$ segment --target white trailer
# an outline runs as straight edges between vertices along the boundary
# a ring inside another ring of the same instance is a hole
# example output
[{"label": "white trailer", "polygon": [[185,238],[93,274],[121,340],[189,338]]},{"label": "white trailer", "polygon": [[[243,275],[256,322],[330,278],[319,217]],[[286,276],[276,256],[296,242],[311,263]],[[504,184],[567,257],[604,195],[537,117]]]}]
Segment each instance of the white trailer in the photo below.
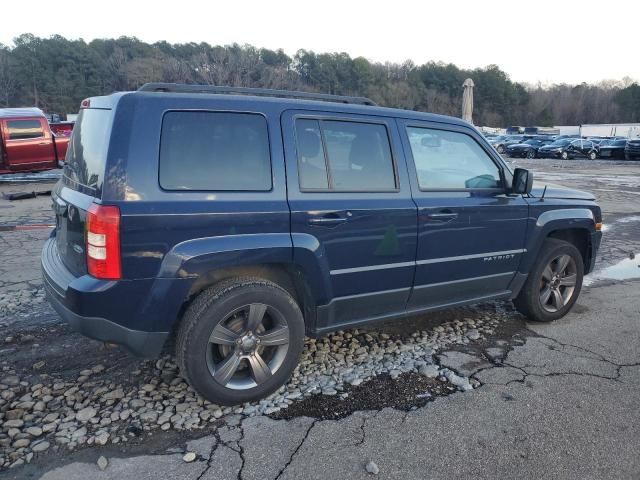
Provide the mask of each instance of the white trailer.
[{"label": "white trailer", "polygon": [[580,132],[583,137],[609,137],[618,136],[628,138],[640,137],[640,123],[627,123],[625,124],[585,124],[580,127]]}]

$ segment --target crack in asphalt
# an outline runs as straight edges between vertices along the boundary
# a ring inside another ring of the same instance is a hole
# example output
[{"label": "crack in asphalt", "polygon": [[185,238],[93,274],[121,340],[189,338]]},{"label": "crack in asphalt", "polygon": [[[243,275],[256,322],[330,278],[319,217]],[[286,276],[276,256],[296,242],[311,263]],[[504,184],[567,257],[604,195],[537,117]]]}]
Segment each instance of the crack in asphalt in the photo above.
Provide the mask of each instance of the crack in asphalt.
[{"label": "crack in asphalt", "polygon": [[196,480],[201,480],[207,472],[208,472],[212,465],[212,461],[219,444],[222,443],[217,429],[213,431],[213,436],[215,437],[216,441],[212,447],[207,460],[207,464],[204,470],[199,475]]},{"label": "crack in asphalt", "polygon": [[241,466],[238,472],[237,476],[237,480],[242,480],[242,473],[244,469],[246,460],[245,455],[244,448],[241,443],[244,439],[245,434],[244,429],[243,421],[241,421],[238,427],[240,430],[240,438],[236,442],[239,450],[238,453],[241,460]]},{"label": "crack in asphalt", "polygon": [[366,433],[365,429],[367,422],[371,419],[375,419],[377,416],[382,410],[382,409],[378,410],[375,410],[371,416],[364,416],[362,417],[362,421],[360,425],[361,437],[354,445],[358,446],[364,444],[365,439],[366,437]]},{"label": "crack in asphalt", "polygon": [[282,469],[278,473],[274,480],[278,480],[288,468],[292,462],[294,458],[302,446],[306,441],[311,431],[314,427],[320,420],[314,419],[313,421],[306,431],[301,441],[292,453]]}]

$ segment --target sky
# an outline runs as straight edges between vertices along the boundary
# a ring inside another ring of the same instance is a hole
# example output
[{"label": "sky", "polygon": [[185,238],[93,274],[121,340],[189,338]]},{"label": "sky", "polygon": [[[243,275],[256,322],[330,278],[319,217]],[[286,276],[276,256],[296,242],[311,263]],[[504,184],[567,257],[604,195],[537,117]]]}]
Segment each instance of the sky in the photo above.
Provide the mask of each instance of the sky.
[{"label": "sky", "polygon": [[453,63],[462,68],[473,68],[496,64],[508,74],[512,80],[534,84],[597,82],[607,79],[620,80],[627,77],[640,81],[640,0],[510,0],[424,0],[420,1],[336,0],[305,1],[189,0],[181,2],[157,0],[136,1],[111,0],[99,3],[92,0],[32,0],[28,2],[2,2],[0,27],[0,43],[11,45],[13,38],[22,33],[32,33],[41,37],[58,34],[71,39],[115,38],[121,36],[134,36],[146,42],[165,40],[171,43],[206,42],[215,45],[238,43],[274,49],[281,48],[290,55],[302,48],[319,52],[346,52],[353,57],[362,56],[370,60],[401,62],[409,59],[418,64],[434,61]]}]

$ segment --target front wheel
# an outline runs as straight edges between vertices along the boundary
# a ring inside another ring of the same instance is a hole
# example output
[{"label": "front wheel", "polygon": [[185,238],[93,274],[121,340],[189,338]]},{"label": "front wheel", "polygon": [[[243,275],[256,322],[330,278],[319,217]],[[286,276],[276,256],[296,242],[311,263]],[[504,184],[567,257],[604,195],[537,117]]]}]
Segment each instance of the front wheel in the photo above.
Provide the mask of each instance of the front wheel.
[{"label": "front wheel", "polygon": [[534,159],[536,155],[534,150],[528,150],[526,154],[526,158],[529,159]]},{"label": "front wheel", "polygon": [[564,160],[567,160],[569,157],[568,153],[565,151],[564,150],[561,154],[561,158]]},{"label": "front wheel", "polygon": [[597,156],[597,155],[595,151],[591,151],[593,152],[590,152],[588,156],[590,160],[596,160]]},{"label": "front wheel", "polygon": [[549,322],[560,318],[567,314],[575,303],[580,292],[583,280],[584,270],[583,260],[581,254],[573,244],[557,239],[547,239],[543,245],[538,259],[514,303],[517,309],[531,320],[541,322]]},{"label": "front wheel", "polygon": [[198,394],[213,403],[224,405],[234,405],[263,398],[276,390],[285,383],[296,366],[304,344],[304,320],[298,305],[289,293],[272,282],[257,278],[237,278],[222,282],[201,293],[186,312],[178,332],[176,344],[176,357],[181,374]]},{"label": "front wheel", "polygon": [[498,145],[497,148],[498,153],[503,154],[505,151],[505,149],[503,145]]}]

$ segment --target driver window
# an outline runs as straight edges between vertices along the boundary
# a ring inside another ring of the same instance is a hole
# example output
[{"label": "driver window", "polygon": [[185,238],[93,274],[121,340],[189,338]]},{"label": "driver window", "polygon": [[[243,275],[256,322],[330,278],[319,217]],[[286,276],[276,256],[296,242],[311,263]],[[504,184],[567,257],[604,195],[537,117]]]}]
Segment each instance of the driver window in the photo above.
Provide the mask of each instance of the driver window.
[{"label": "driver window", "polygon": [[499,168],[481,147],[469,136],[462,133],[440,130],[415,127],[406,127],[417,172],[419,185],[421,190],[438,189],[491,189],[502,188]]}]

